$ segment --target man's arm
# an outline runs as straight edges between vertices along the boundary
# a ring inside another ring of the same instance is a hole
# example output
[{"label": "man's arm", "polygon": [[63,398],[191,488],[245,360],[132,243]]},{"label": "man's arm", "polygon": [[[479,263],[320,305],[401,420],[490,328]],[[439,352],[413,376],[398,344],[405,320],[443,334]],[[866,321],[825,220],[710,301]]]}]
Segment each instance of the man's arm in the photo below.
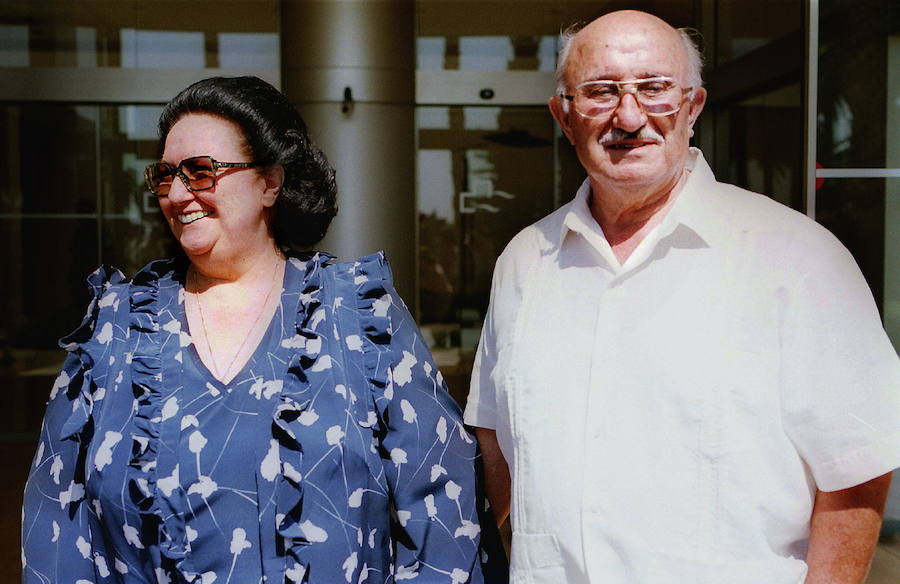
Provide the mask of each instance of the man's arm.
[{"label": "man's arm", "polygon": [[811,522],[811,530],[807,560],[809,568],[806,584],[862,584],[866,578],[876,546],[886,499],[891,480],[891,472],[861,484],[847,489],[831,492],[817,491]]},{"label": "man's arm", "polygon": [[508,466],[498,443],[495,430],[476,427],[475,432],[482,454],[485,479],[485,492],[499,526],[504,522],[510,511],[510,498],[511,480]]}]

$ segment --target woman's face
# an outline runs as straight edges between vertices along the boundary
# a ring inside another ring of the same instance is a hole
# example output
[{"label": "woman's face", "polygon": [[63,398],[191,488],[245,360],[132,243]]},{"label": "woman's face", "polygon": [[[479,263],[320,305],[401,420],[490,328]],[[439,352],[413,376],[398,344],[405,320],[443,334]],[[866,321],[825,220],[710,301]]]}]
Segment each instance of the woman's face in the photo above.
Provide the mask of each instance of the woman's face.
[{"label": "woman's face", "polygon": [[[274,204],[279,186],[272,175],[255,168],[220,168],[216,174],[216,184],[212,189],[193,192],[187,189],[181,179],[175,176],[168,196],[159,198],[160,207],[174,235],[189,257],[194,258],[208,254],[228,258],[247,253],[260,244],[270,244],[271,238],[267,221],[268,209]],[[184,159],[197,156],[210,156],[218,162],[254,162],[246,151],[244,139],[239,127],[226,119],[207,114],[187,114],[174,124],[166,137],[162,160],[175,167]]]}]

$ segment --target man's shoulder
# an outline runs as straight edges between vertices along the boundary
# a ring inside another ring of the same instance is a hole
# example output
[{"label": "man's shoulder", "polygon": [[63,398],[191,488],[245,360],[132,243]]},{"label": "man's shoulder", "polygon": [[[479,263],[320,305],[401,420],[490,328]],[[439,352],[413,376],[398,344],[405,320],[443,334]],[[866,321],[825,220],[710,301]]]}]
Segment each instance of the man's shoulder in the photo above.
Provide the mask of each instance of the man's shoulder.
[{"label": "man's shoulder", "polygon": [[849,256],[846,248],[827,228],[806,215],[767,196],[726,183],[719,183],[714,198],[714,206],[722,227],[735,237],[749,237],[760,244],[760,248],[770,253],[781,255],[782,259],[789,262],[790,258],[806,261]]},{"label": "man's shoulder", "polygon": [[521,230],[507,244],[498,261],[518,263],[524,261],[534,261],[560,245],[563,222],[571,204],[566,204]]}]

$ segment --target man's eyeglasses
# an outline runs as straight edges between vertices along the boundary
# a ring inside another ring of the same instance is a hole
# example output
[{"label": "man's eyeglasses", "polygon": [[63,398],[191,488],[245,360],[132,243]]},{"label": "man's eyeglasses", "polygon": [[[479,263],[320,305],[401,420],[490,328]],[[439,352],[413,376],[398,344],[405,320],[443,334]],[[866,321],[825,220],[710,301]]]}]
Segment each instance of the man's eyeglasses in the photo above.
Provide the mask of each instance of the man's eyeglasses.
[{"label": "man's eyeglasses", "polygon": [[255,162],[224,162],[218,161],[209,156],[197,156],[182,160],[176,167],[164,162],[158,162],[148,165],[144,172],[145,181],[151,192],[158,197],[168,196],[175,176],[179,177],[187,189],[192,192],[212,189],[216,184],[217,171],[221,168],[249,168],[259,165]]},{"label": "man's eyeglasses", "polygon": [[575,87],[574,95],[559,95],[573,104],[575,111],[585,118],[596,119],[608,116],[617,108],[623,95],[630,92],[648,116],[664,116],[673,114],[680,110],[685,95],[692,91],[692,87],[682,88],[672,79],[666,76],[622,81],[601,80],[584,82]]}]

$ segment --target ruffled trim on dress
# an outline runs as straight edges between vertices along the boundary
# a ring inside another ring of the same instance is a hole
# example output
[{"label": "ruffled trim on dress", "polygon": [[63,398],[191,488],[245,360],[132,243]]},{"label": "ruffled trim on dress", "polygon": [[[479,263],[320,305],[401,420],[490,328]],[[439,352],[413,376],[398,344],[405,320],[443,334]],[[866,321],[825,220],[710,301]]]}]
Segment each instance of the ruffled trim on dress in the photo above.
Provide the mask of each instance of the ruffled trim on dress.
[{"label": "ruffled trim on dress", "polygon": [[[72,413],[61,427],[60,439],[79,439],[91,420],[97,386],[94,382],[92,370],[96,359],[112,339],[113,326],[112,319],[105,321],[100,332],[96,331],[102,309],[119,301],[114,298],[104,297],[105,292],[112,286],[126,281],[125,276],[118,270],[105,265],[100,267],[87,277],[87,283],[92,294],[92,299],[81,323],[74,331],[60,339],[59,346],[77,358],[77,366],[63,372],[68,378],[69,397],[74,401]],[[86,447],[87,440],[83,440]]]},{"label": "ruffled trim on dress", "polygon": [[[138,273],[132,282],[130,298],[131,302],[129,334],[137,337],[131,357],[132,387],[137,407],[134,418],[135,432],[132,437],[132,454],[129,464],[130,470],[128,483],[129,493],[140,514],[143,528],[149,527],[158,529],[160,553],[168,560],[167,565],[187,582],[194,582],[198,575],[192,568],[189,556],[190,547],[179,502],[174,500],[181,492],[180,485],[173,485],[169,496],[159,488],[157,466],[159,455],[161,424],[163,416],[163,371],[169,359],[163,355],[163,342],[159,321],[159,306],[160,280],[170,277],[176,265],[172,260],[161,260],[152,263]],[[140,529],[133,534],[138,538]]]},{"label": "ruffled trim on dress", "polygon": [[390,399],[393,393],[393,383],[391,377],[391,341],[393,330],[389,314],[392,298],[384,283],[391,280],[391,271],[383,251],[358,259],[354,265],[358,312],[360,319],[361,328],[368,342],[363,343],[364,362],[367,380],[373,391],[375,400],[384,396]]},{"label": "ruffled trim on dress", "polygon": [[[276,513],[276,530],[285,548],[284,582],[289,583],[305,582],[307,567],[301,557],[303,548],[310,543],[309,534],[305,533],[301,520],[303,493],[303,484],[301,472],[303,457],[302,446],[298,438],[302,432],[302,426],[298,419],[307,407],[283,392],[273,414],[273,430],[279,446],[279,475],[275,491]],[[296,352],[289,362],[285,387],[289,385],[305,387],[322,377],[330,375],[330,357],[322,350],[327,347],[327,341],[316,327],[326,318],[323,300],[323,288],[324,268],[332,259],[332,255],[317,253],[306,261],[295,323],[296,333],[295,344]],[[297,262],[302,260],[293,256],[289,261]]]}]

